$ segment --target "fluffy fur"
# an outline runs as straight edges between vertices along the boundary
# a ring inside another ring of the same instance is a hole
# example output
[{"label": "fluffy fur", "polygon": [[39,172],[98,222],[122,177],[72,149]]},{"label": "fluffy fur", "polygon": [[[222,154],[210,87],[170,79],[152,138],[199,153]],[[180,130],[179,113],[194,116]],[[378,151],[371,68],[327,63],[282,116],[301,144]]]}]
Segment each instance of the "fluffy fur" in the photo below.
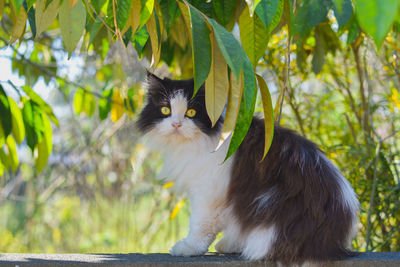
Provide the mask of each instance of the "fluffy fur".
[{"label": "fluffy fur", "polygon": [[[192,210],[189,235],[177,243],[170,251],[171,255],[184,256],[200,255],[207,252],[217,233],[224,231],[224,236],[216,246],[217,251],[228,253],[240,253],[249,260],[270,259],[285,263],[302,263],[306,261],[322,261],[342,258],[351,254],[348,248],[356,230],[358,203],[354,191],[340,172],[313,143],[292,131],[276,125],[272,144],[266,158],[261,163],[264,139],[264,126],[262,120],[254,118],[247,136],[235,154],[223,163],[229,144],[228,139],[219,150],[214,151],[219,138],[222,121],[221,118],[213,128],[206,112],[203,86],[193,98],[193,80],[176,81],[168,79],[161,79],[149,73],[147,80],[148,93],[147,102],[137,122],[139,128],[147,138],[149,146],[164,153],[165,163],[160,177],[175,182],[176,189],[187,194],[190,199]],[[192,119],[185,115],[188,109],[195,109],[197,113]],[[161,107],[170,107],[171,113],[167,115],[162,114]]]}]

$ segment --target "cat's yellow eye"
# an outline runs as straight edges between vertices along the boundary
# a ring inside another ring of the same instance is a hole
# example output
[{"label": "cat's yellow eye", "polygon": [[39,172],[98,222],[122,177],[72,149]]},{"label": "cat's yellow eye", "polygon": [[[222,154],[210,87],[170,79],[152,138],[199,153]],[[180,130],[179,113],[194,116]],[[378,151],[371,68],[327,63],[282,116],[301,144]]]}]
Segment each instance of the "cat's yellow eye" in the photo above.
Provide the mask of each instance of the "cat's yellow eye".
[{"label": "cat's yellow eye", "polygon": [[195,116],[196,114],[196,110],[192,109],[188,109],[186,112],[186,116],[191,118]]},{"label": "cat's yellow eye", "polygon": [[161,108],[161,113],[165,115],[170,115],[171,111],[170,108],[164,106],[164,107]]}]

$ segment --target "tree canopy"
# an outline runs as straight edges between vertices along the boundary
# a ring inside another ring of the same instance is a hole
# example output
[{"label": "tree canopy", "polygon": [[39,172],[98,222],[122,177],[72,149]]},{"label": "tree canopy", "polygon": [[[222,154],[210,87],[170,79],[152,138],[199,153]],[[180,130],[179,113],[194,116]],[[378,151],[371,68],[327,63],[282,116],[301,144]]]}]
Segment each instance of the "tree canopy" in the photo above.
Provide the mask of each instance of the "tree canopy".
[{"label": "tree canopy", "polygon": [[[181,77],[194,77],[195,91],[205,82],[207,113],[214,124],[227,104],[227,111],[220,142],[233,132],[227,158],[236,150],[247,133],[254,112],[258,89],[261,95],[266,127],[265,155],[268,150],[273,134],[273,120],[279,120],[284,96],[290,85],[289,79],[291,57],[295,57],[300,70],[304,70],[308,58],[312,57],[311,64],[312,71],[317,74],[321,72],[326,56],[332,54],[343,45],[349,46],[356,53],[364,38],[372,37],[378,50],[393,27],[398,30],[400,19],[400,0],[245,0],[192,1],[160,0],[0,0],[1,27],[0,32],[1,42],[14,50],[13,67],[26,81],[26,85],[15,89],[20,96],[18,103],[7,95],[4,89],[0,86],[1,131],[0,135],[1,169],[10,168],[14,170],[18,164],[16,144],[21,144],[24,139],[36,157],[36,165],[39,172],[45,166],[52,149],[52,133],[50,121],[58,127],[58,121],[52,110],[32,88],[40,76],[48,82],[52,79],[62,83],[63,79],[56,70],[61,61],[55,57],[52,50],[52,42],[61,35],[62,41],[62,50],[68,53],[68,58],[88,50],[104,60],[110,46],[115,42],[121,42],[126,46],[134,46],[139,56],[149,58],[153,69],[163,62]],[[101,94],[84,87],[76,91],[74,97],[74,108],[77,114],[84,112],[91,117],[97,108],[102,120],[111,112],[111,119],[116,122],[124,112],[135,113],[135,95],[138,90],[128,89],[124,91],[106,87]],[[286,33],[285,54],[280,56],[285,78],[278,101],[273,112],[270,94],[267,84],[257,71],[261,58],[265,55],[271,35],[278,32]],[[34,46],[30,54],[22,54],[18,48],[23,44]],[[43,67],[43,62],[52,67]]]}]

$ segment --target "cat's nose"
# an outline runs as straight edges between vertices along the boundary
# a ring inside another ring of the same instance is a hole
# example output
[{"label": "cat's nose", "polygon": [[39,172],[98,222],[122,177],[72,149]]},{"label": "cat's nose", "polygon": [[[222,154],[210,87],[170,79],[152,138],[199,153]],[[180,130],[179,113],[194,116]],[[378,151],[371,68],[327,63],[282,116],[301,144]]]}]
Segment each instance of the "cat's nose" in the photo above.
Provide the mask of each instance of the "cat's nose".
[{"label": "cat's nose", "polygon": [[171,125],[175,128],[177,129],[182,126],[182,123],[180,122],[172,122]]}]

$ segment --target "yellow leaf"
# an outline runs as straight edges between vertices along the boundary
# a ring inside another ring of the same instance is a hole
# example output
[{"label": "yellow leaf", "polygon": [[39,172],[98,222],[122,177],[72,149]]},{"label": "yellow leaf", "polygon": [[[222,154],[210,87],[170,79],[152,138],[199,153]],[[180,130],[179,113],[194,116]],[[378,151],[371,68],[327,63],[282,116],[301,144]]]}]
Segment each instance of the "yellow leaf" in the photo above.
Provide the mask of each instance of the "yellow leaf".
[{"label": "yellow leaf", "polygon": [[69,4],[70,8],[73,8],[75,5],[79,0],[69,0]]},{"label": "yellow leaf", "polygon": [[119,90],[115,90],[115,88],[113,91],[111,107],[111,120],[114,122],[118,121],[121,118],[124,113],[124,104],[123,99],[120,94]]},{"label": "yellow leaf", "polygon": [[4,11],[4,1],[6,0],[0,0],[0,22],[2,20],[2,16]]},{"label": "yellow leaf", "polygon": [[162,188],[166,189],[172,187],[174,184],[174,182],[169,182],[165,184],[164,184]]},{"label": "yellow leaf", "polygon": [[160,59],[161,49],[161,43],[159,39],[155,17],[154,11],[150,17],[146,24],[150,37],[152,50],[152,57],[151,66],[156,67],[158,64]]},{"label": "yellow leaf", "polygon": [[256,76],[258,83],[261,95],[262,102],[264,113],[265,134],[263,159],[265,158],[272,143],[274,131],[274,120],[272,107],[272,103],[270,93],[267,85],[265,81],[260,75],[256,74]]},{"label": "yellow leaf", "polygon": [[124,27],[122,31],[122,35],[124,35],[128,30],[130,26],[132,30],[132,34],[135,34],[138,27],[139,27],[140,23],[140,19],[141,1],[139,0],[133,0],[132,2],[130,14],[128,18],[128,20]]},{"label": "yellow leaf", "polygon": [[23,6],[20,7],[19,15],[16,19],[15,23],[14,23],[10,41],[9,45],[10,45],[23,36],[26,27],[27,15]]},{"label": "yellow leaf", "polygon": [[10,97],[8,97],[8,100],[10,104],[10,108],[12,116],[12,133],[15,139],[18,144],[21,144],[25,136],[25,128],[23,122],[22,114],[21,111],[15,101]]},{"label": "yellow leaf", "polygon": [[170,215],[170,218],[171,220],[174,219],[177,215],[180,209],[181,209],[185,202],[186,201],[182,200],[178,202],[173,209]]},{"label": "yellow leaf", "polygon": [[279,95],[275,105],[274,112],[274,116],[276,119],[279,115],[280,107],[282,101],[283,95],[283,90],[281,90],[281,93]]},{"label": "yellow leaf", "polygon": [[73,107],[76,114],[80,114],[83,110],[84,109],[84,105],[85,101],[84,100],[85,96],[85,92],[83,89],[79,88],[78,88],[74,95],[73,100]]},{"label": "yellow leaf", "polygon": [[186,28],[185,35],[186,33],[189,37],[191,43],[192,42],[192,38],[191,33],[192,35],[191,26],[191,19],[189,9],[187,5],[179,1],[178,2],[178,3],[180,10],[182,14],[182,16],[185,22]]},{"label": "yellow leaf", "polygon": [[41,142],[37,144],[37,154],[35,153],[37,156],[35,159],[35,163],[37,170],[37,172],[41,172],[44,168],[46,165],[48,161],[48,159],[52,151],[52,130],[50,121],[48,117],[43,112],[42,114],[42,118],[44,126],[44,138],[42,138]]},{"label": "yellow leaf", "polygon": [[8,150],[8,154],[9,164],[13,172],[15,172],[19,164],[19,161],[16,148],[16,144],[14,138],[10,135],[6,138],[6,142]]},{"label": "yellow leaf", "polygon": [[46,7],[46,0],[37,0],[36,3],[35,17],[36,31],[36,38],[45,30],[50,26],[57,16],[58,15],[59,7],[59,0],[54,0]]},{"label": "yellow leaf", "polygon": [[188,42],[187,41],[188,39],[186,34],[182,34],[182,32],[187,32],[187,30],[184,22],[182,16],[181,16],[177,18],[170,32],[170,35],[173,40],[183,49],[185,49]]},{"label": "yellow leaf", "polygon": [[400,98],[399,93],[396,88],[392,88],[392,96],[390,98],[391,100],[395,105],[399,110],[400,108]]},{"label": "yellow leaf", "polygon": [[96,106],[96,101],[94,97],[91,93],[87,92],[85,92],[84,99],[84,105],[83,109],[86,114],[90,117],[94,114]]},{"label": "yellow leaf", "polygon": [[218,150],[223,143],[227,140],[233,131],[235,127],[237,117],[239,113],[240,104],[243,92],[244,85],[243,80],[243,70],[238,81],[235,76],[236,75],[230,74],[230,84],[228,100],[225,118],[219,142],[215,150]]},{"label": "yellow leaf", "polygon": [[211,52],[212,60],[211,65],[210,72],[205,82],[205,91],[206,109],[213,126],[215,125],[223,111],[228,97],[229,85],[227,68],[227,64],[220,50],[216,40],[213,32],[210,33],[211,47]]},{"label": "yellow leaf", "polygon": [[159,2],[160,1],[154,1],[154,11],[158,17],[158,19],[160,30],[160,39],[163,40],[164,32],[164,23],[163,16]]}]

